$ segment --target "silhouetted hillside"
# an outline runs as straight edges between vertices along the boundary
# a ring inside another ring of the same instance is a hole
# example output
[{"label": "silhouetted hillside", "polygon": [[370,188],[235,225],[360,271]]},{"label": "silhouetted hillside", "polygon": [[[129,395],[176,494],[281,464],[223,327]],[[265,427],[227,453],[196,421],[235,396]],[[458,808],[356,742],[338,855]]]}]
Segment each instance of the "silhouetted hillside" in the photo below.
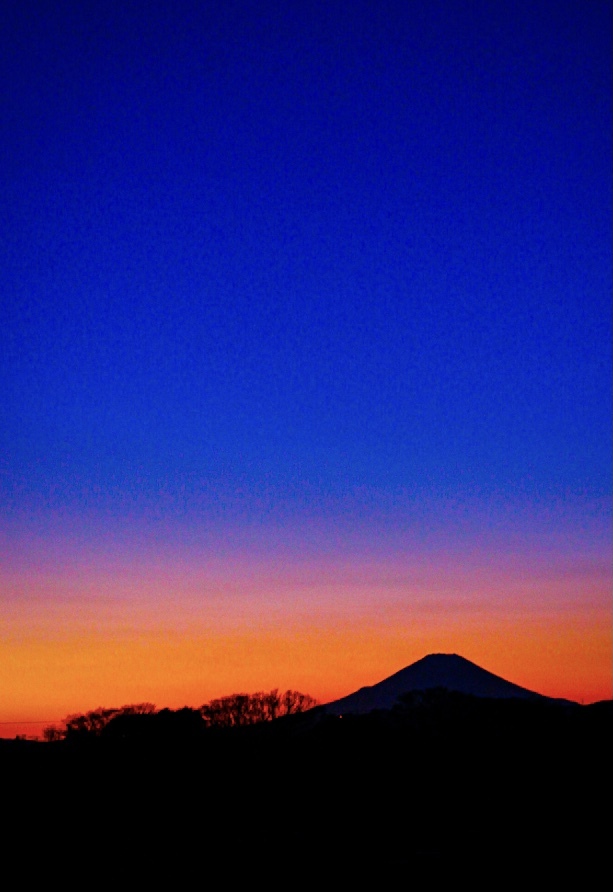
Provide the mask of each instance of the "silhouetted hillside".
[{"label": "silhouetted hillside", "polygon": [[438,688],[418,698],[407,696],[393,709],[337,718],[318,708],[259,724],[221,728],[204,728],[197,710],[124,715],[101,734],[46,743],[1,741],[0,763],[22,794],[8,809],[61,846],[79,844],[94,857],[96,846],[139,846],[152,857],[197,850],[202,859],[227,859],[237,867],[260,863],[265,856],[278,863],[310,855],[343,867],[407,864],[421,860],[489,857],[523,859],[578,857],[595,859],[610,846],[599,809],[610,806],[613,702],[584,706],[541,700],[479,698]]}]

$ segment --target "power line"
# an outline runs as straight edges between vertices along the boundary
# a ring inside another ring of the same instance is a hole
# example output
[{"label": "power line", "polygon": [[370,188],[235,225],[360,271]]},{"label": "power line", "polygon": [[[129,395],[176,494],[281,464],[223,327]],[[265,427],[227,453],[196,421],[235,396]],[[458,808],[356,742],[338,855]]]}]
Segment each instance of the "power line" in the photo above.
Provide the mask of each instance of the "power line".
[{"label": "power line", "polygon": [[0,725],[11,725],[20,724],[18,725],[27,724],[52,724],[55,720],[15,720],[13,721],[0,721]]}]

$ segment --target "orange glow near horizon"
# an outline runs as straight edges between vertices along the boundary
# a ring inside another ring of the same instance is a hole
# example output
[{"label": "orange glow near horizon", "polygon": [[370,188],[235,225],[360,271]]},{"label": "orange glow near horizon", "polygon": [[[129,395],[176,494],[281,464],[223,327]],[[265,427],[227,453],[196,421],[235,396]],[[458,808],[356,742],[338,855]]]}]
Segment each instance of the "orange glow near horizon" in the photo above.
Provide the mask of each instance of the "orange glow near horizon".
[{"label": "orange glow near horizon", "polygon": [[[120,565],[92,568],[84,564],[8,573],[0,580],[7,594],[0,626],[3,659],[0,668],[0,688],[3,692],[0,736],[33,735],[71,713],[149,700],[159,708],[197,707],[212,698],[240,691],[292,687],[325,702],[377,682],[431,652],[456,652],[506,679],[547,695],[587,703],[612,697],[612,643],[609,571],[606,562],[590,559],[574,565],[559,559],[470,558],[463,561],[387,555],[372,557],[314,563],[237,559],[229,566],[162,562],[147,569]],[[42,720],[42,726],[18,724]]]}]

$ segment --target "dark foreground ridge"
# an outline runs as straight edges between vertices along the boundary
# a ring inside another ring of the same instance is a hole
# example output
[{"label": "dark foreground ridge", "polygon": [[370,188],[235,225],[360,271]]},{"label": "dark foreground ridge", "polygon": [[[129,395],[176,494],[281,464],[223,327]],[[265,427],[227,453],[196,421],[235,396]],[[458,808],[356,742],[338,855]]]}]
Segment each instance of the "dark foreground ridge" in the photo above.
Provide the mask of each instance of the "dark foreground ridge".
[{"label": "dark foreground ridge", "polygon": [[[442,865],[497,865],[497,874],[518,865],[533,871],[537,864],[547,870],[579,860],[586,870],[610,857],[609,825],[600,817],[610,809],[613,701],[586,706],[533,695],[509,695],[509,689],[524,691],[454,655],[432,655],[366,691],[393,689],[399,680],[428,685],[405,690],[390,708],[337,715],[323,707],[243,727],[207,728],[197,709],[120,716],[99,732],[50,742],[0,741],[4,815],[10,820],[4,853],[27,845],[50,874],[72,862],[77,851],[81,863],[99,866],[101,853],[141,882],[166,870],[176,884],[182,870],[197,864],[200,877],[256,876],[284,871],[287,887],[306,874],[370,877],[376,882],[425,864],[430,881]],[[501,696],[454,690],[440,683],[451,679],[455,685],[491,683]]]}]

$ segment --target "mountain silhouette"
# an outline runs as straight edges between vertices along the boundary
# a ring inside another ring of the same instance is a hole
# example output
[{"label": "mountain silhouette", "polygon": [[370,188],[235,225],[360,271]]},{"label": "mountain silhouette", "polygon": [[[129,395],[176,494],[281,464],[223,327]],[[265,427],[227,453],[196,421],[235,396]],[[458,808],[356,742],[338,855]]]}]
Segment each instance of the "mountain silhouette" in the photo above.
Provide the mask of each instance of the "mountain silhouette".
[{"label": "mountain silhouette", "polygon": [[456,654],[430,654],[374,685],[365,687],[340,699],[324,705],[321,710],[330,715],[365,714],[376,709],[391,709],[403,694],[437,688],[443,688],[451,691],[483,698],[505,699],[516,698],[527,700],[547,701],[552,699],[506,680],[484,669],[467,659]]}]

